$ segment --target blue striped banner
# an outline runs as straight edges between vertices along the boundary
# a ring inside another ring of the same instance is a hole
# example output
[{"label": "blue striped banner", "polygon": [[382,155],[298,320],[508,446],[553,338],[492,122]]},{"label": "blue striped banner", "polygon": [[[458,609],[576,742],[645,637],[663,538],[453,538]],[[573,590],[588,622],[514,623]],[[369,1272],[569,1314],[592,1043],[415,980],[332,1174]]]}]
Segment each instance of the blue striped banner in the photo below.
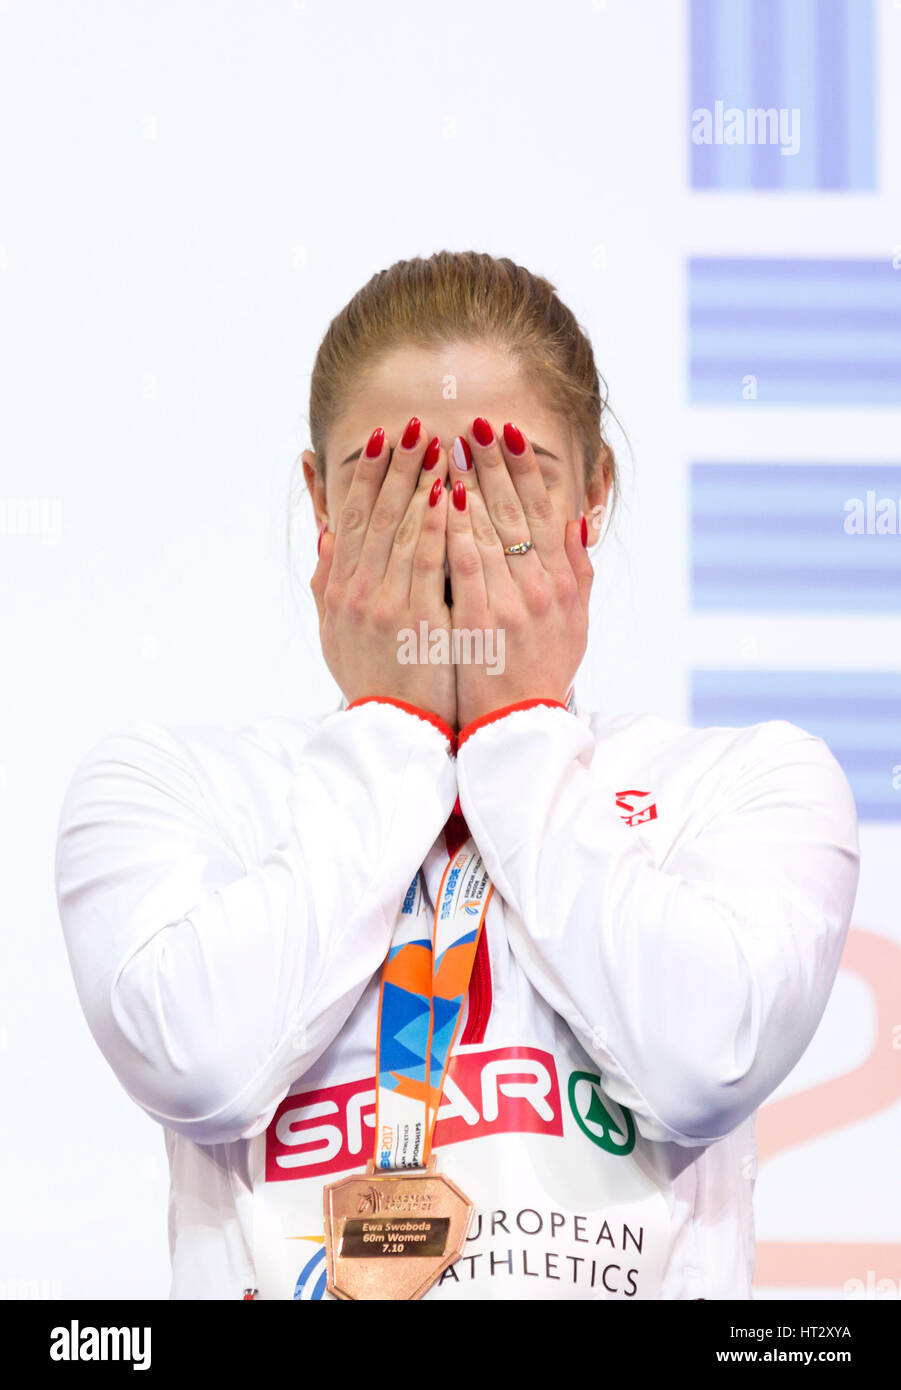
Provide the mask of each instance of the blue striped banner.
[{"label": "blue striped banner", "polygon": [[737,404],[750,398],[762,404],[901,405],[901,269],[895,270],[891,260],[862,259],[689,258],[690,399],[699,403]]},{"label": "blue striped banner", "polygon": [[702,463],[691,466],[691,604],[697,612],[749,611],[790,613],[901,612],[901,464]]},{"label": "blue striped banner", "polygon": [[774,719],[784,719],[825,740],[849,779],[861,821],[887,822],[901,820],[901,672],[813,671],[756,671],[734,670],[694,670],[691,674],[691,723],[696,727],[742,727]]},{"label": "blue striped banner", "polygon": [[692,0],[690,21],[691,105],[691,183],[695,189],[871,190],[876,187],[875,18],[872,0]]}]

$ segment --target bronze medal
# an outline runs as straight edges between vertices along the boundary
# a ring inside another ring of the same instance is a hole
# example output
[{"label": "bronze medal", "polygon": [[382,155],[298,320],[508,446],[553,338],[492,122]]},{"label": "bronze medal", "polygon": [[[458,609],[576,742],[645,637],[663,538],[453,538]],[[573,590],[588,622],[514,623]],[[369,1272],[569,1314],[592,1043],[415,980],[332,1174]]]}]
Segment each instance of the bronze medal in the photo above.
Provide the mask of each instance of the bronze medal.
[{"label": "bronze medal", "polygon": [[[376,1057],[376,1092],[375,1155],[364,1171],[324,1186],[326,1288],[333,1296],[347,1300],[419,1300],[462,1254],[475,1206],[449,1177],[437,1172],[430,1143],[449,1061],[460,1019],[492,886],[477,850],[469,839],[447,861],[434,910],[427,907],[419,873],[411,885],[382,972]],[[435,999],[442,1001],[442,1026],[439,1044],[434,1031]],[[433,918],[428,940],[423,919]]]},{"label": "bronze medal", "polygon": [[462,1253],[475,1206],[448,1177],[436,1171],[434,1156],[429,1158],[426,1170],[378,1170],[370,1160],[365,1171],[324,1187],[325,1241],[328,1292],[339,1298],[363,1300],[419,1299]]}]

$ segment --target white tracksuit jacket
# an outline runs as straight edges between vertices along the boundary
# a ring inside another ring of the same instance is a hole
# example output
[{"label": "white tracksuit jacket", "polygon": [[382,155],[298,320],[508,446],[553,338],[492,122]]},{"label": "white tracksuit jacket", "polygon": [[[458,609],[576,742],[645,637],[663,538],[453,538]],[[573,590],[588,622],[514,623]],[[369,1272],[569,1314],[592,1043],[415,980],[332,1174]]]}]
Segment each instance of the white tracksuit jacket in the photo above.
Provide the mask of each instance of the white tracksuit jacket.
[{"label": "white tracksuit jacket", "polygon": [[58,907],[79,997],[95,1041],[131,1098],[164,1127],[170,1170],[171,1298],[324,1297],[322,1187],[372,1158],[378,979],[404,895],[421,865],[432,904],[451,848],[443,832],[457,802],[495,886],[433,1142],[439,1165],[477,1207],[465,1254],[424,1296],[429,1299],[750,1298],[753,1274],[754,1113],[803,1055],[822,1016],[838,968],[856,891],[859,853],[854,802],[844,774],[823,741],[784,721],[696,730],[654,716],[589,714],[549,701],[510,706],[460,732],[402,702],[368,700],[308,719],[269,718],[238,730],[134,724],[95,745],[76,768],[61,810],[56,857]]}]

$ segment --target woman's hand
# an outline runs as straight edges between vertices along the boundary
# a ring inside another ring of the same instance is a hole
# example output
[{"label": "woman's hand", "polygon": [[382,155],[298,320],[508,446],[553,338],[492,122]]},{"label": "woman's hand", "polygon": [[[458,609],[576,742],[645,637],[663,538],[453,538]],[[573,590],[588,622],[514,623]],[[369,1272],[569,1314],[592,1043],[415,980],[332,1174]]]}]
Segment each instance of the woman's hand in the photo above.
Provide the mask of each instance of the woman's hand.
[{"label": "woman's hand", "polygon": [[[322,533],[319,560],[310,583],[318,608],[322,649],[327,665],[348,702],[373,694],[401,699],[438,715],[456,729],[456,703],[453,665],[428,663],[429,646],[420,642],[420,621],[426,619],[429,631],[450,627],[450,613],[445,601],[446,515],[448,497],[443,482],[447,469],[447,454],[441,448],[431,469],[421,469],[429,435],[421,424],[417,440],[407,449],[400,442],[390,455],[384,431],[374,430],[358,461],[334,531]],[[415,632],[417,654],[426,661],[405,665],[399,658],[411,643],[403,643],[402,629]]]},{"label": "woman's hand", "polygon": [[[587,646],[589,598],[594,571],[584,544],[582,519],[566,520],[552,502],[530,444],[513,425],[506,424],[502,436],[483,446],[470,430],[466,436],[474,464],[472,473],[457,474],[447,515],[447,547],[453,595],[452,620],[455,628],[497,629],[495,655],[504,654],[494,673],[487,662],[455,665],[458,727],[505,705],[542,696],[564,701]],[[534,547],[524,554],[506,556],[503,548],[531,538]]]}]

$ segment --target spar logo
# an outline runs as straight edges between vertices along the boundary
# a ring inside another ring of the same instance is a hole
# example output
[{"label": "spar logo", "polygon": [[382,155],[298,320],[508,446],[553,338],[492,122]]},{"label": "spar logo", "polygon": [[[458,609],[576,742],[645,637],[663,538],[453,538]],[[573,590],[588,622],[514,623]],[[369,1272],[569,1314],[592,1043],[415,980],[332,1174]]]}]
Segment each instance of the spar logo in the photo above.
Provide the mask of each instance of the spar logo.
[{"label": "spar logo", "polygon": [[603,1092],[600,1075],[577,1070],[570,1075],[568,1086],[568,1099],[571,1111],[580,1129],[593,1143],[612,1154],[626,1155],[634,1148],[636,1131],[632,1114],[627,1108],[619,1106]]},{"label": "spar logo", "polygon": [[653,796],[651,792],[632,789],[627,789],[616,793],[616,804],[620,811],[620,817],[627,825],[632,826],[657,819],[657,804],[649,799]]},{"label": "spar logo", "polygon": [[[433,1148],[502,1133],[525,1132],[563,1136],[562,1104],[555,1063],[551,1053],[530,1047],[509,1047],[454,1055],[451,1059],[434,1133]],[[279,1105],[266,1131],[265,1172],[267,1181],[295,1180],[322,1176],[361,1167],[373,1154],[375,1117],[375,1078],[289,1093]]]}]

